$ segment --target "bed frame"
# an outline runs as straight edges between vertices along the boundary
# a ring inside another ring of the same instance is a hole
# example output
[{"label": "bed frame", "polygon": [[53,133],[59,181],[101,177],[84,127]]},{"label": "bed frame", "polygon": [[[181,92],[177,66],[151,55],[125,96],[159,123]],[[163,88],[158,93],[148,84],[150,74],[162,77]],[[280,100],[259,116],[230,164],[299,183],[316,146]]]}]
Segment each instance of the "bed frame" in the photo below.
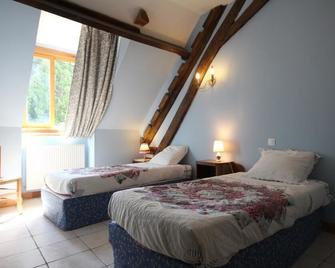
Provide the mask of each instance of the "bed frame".
[{"label": "bed frame", "polygon": [[[111,196],[114,192],[114,191],[95,194],[91,195],[76,197],[67,196],[54,193],[54,192],[46,187],[41,189],[41,195],[43,211],[44,216],[46,217],[61,229],[65,231],[76,229],[82,227],[104,221],[109,219],[108,211],[108,207]],[[181,178],[167,181],[161,181],[149,185],[175,183],[192,179],[190,178],[179,179]],[[140,185],[135,187],[141,187]]]},{"label": "bed frame", "polygon": [[[259,268],[290,268],[298,258],[310,245],[318,235],[321,227],[320,214],[320,209],[310,215],[297,220],[295,224],[291,227],[280,231],[264,240],[250,246],[242,250],[231,259],[229,263],[220,268],[244,268],[248,267]],[[142,267],[151,268],[158,267],[181,268],[190,268],[194,266],[152,251],[142,246],[137,242],[122,228],[114,222],[109,223],[109,240],[113,247],[115,267],[122,268],[138,268]]]}]

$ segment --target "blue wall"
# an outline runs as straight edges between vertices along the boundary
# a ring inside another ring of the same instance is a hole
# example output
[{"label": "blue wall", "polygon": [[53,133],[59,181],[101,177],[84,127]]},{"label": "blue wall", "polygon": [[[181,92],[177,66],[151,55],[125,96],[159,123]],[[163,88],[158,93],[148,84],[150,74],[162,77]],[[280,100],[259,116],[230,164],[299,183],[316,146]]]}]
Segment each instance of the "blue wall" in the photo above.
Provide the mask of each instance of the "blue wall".
[{"label": "blue wall", "polygon": [[[187,144],[191,147],[188,162],[214,157],[212,146],[214,139],[224,139],[227,146],[226,159],[232,159],[244,165],[248,169],[259,159],[258,147],[267,147],[267,138],[272,137],[277,138],[277,148],[291,148],[319,152],[323,157],[312,176],[328,182],[335,193],[335,129],[334,125],[335,111],[335,15],[335,0],[271,0],[241,31],[226,44],[215,59],[213,64],[217,73],[217,85],[212,89],[204,89],[199,91],[186,117],[173,142],[177,144]],[[326,219],[335,223],[335,204],[327,210]]]}]

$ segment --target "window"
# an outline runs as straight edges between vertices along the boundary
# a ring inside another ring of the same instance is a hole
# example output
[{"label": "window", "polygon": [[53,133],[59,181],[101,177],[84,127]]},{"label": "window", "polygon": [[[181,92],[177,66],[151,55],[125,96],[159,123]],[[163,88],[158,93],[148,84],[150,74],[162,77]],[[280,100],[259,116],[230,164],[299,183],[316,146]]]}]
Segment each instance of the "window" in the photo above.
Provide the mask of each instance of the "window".
[{"label": "window", "polygon": [[62,130],[65,121],[69,99],[69,95],[73,74],[75,55],[44,48],[37,47],[34,55],[30,80],[26,104],[23,127],[27,130],[37,130],[40,132],[44,132]]}]

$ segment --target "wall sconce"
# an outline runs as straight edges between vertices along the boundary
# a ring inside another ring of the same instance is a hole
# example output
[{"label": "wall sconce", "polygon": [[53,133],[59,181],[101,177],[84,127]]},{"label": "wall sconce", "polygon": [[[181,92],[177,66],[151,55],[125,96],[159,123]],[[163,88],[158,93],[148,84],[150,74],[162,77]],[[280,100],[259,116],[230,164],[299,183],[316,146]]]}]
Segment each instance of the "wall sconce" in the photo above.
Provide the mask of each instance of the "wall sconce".
[{"label": "wall sconce", "polygon": [[[216,84],[215,71],[213,66],[211,66],[209,71],[210,77],[208,80],[206,80],[203,87],[200,87],[200,89],[202,89],[209,86],[212,87]],[[200,73],[197,72],[195,76],[195,77],[198,82],[199,85],[201,81],[200,80],[201,76]]]}]

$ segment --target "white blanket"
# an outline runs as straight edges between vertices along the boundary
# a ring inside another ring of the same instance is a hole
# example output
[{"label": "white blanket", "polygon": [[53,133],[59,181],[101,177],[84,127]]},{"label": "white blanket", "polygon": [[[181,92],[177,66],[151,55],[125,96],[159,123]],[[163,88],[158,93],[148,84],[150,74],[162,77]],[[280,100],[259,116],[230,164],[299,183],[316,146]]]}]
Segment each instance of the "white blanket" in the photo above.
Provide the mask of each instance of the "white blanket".
[{"label": "white blanket", "polygon": [[122,189],[126,189],[130,187],[148,185],[154,183],[176,180],[191,177],[191,166],[187,165],[160,165],[147,162],[145,163],[138,163],[125,165],[131,167],[137,167],[144,170],[140,174],[132,179],[126,179],[120,183],[112,177],[108,178],[102,178],[99,174],[87,173],[83,172],[79,174],[70,170],[62,170],[48,174],[45,178],[45,183],[48,188],[54,192],[59,194],[75,196],[82,196],[105,192],[114,191]]},{"label": "white blanket", "polygon": [[[243,217],[239,218],[231,213],[210,213],[206,215],[206,211],[197,211],[193,209],[181,208],[183,201],[180,192],[175,192],[181,202],[171,205],[169,197],[160,202],[151,198],[155,198],[155,191],[148,196],[148,187],[131,189],[114,193],[110,202],[109,209],[111,219],[122,227],[137,241],[144,246],[154,251],[183,261],[187,263],[210,267],[215,267],[224,265],[240,250],[262,240],[280,230],[292,226],[297,219],[307,215],[330,202],[330,197],[327,184],[319,181],[307,181],[298,185],[287,184],[278,182],[267,182],[248,178],[244,172],[235,174],[216,177],[213,179],[230,184],[237,181],[255,188],[260,187],[274,191],[282,192],[288,202],[282,217],[271,221],[265,220],[258,222],[252,220],[248,221]],[[177,185],[186,189],[188,182]],[[212,195],[220,195],[219,192],[211,191]],[[207,195],[206,191],[202,191],[201,195]],[[266,226],[260,225],[262,221]],[[235,202],[240,203],[237,198]]]}]

